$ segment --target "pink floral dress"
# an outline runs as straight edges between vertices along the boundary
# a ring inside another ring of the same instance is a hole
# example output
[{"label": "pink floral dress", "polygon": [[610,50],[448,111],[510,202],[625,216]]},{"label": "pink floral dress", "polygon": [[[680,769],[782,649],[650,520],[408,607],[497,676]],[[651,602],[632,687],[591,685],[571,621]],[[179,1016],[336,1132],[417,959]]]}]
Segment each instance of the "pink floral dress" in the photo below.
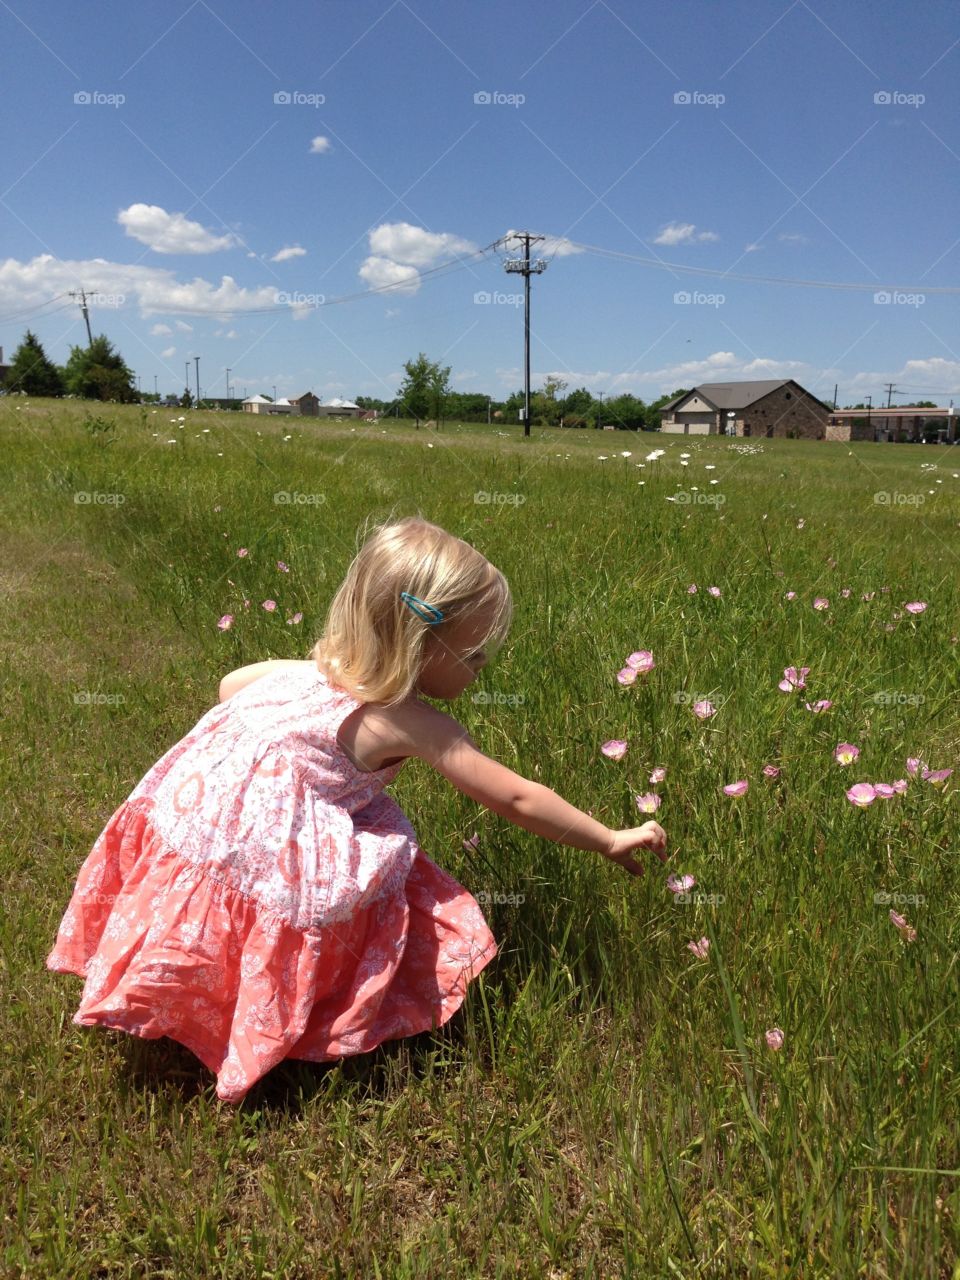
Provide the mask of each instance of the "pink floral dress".
[{"label": "pink floral dress", "polygon": [[397,776],[403,762],[374,772],[359,771],[337,744],[337,731],[359,701],[329,683],[312,663],[272,671],[214,708],[152,767],[106,825],[82,867],[46,967],[86,979],[74,1024],[121,1029],[147,1039],[169,1036],[189,1048],[217,1077],[217,1096],[234,1103],[283,1058],[325,1061],[372,1050],[381,1043],[442,1025],[461,1007],[469,981],[495,956],[498,947],[473,896],[421,851],[412,825],[383,788]]}]

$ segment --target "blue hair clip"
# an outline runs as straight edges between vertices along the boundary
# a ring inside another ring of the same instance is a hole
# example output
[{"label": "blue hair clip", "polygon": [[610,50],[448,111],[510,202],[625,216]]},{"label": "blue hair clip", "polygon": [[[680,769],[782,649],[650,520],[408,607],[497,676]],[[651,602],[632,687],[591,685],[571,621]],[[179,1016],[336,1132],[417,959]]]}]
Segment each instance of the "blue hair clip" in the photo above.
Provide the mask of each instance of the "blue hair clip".
[{"label": "blue hair clip", "polygon": [[442,612],[411,594],[407,592],[401,592],[400,597],[417,616],[430,625],[435,625],[442,621],[444,616]]}]

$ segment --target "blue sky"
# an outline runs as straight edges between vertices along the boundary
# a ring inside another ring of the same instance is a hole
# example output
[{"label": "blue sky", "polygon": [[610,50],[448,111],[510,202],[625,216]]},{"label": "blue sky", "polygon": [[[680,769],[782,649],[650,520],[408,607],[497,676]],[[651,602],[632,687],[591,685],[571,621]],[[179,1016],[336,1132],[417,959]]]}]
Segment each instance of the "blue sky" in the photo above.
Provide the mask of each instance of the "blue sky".
[{"label": "blue sky", "polygon": [[[0,5],[0,51],[4,81],[4,161],[0,189],[0,342],[8,358],[28,324],[60,362],[86,335],[71,289],[98,290],[91,323],[115,342],[147,390],[182,391],[186,361],[199,354],[202,392],[224,395],[226,366],[237,394],[395,395],[405,360],[422,350],[452,367],[454,388],[503,396],[522,385],[521,278],[503,271],[504,250],[479,253],[514,229],[543,233],[549,268],[533,281],[532,362],[534,386],[550,373],[607,395],[629,390],[647,399],[701,381],[792,376],[822,397],[886,403],[885,382],[897,384],[893,401],[960,398],[960,346],[954,317],[960,281],[957,199],[960,188],[960,16],[951,5],[832,0],[710,4],[567,0],[541,5],[424,0],[269,5],[248,1]],[[757,283],[746,276],[812,281],[861,289]]]}]

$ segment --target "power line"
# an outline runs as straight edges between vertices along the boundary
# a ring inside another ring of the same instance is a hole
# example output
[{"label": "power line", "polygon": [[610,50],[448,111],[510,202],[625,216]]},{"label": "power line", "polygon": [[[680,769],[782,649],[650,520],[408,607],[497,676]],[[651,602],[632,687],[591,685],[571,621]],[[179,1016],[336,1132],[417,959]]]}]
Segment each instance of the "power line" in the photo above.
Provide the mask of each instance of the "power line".
[{"label": "power line", "polygon": [[[22,311],[0,316],[0,323],[4,323],[31,318],[35,315],[39,316],[41,311],[59,300],[67,297],[67,293],[61,293],[46,301],[29,307]],[[73,304],[66,303],[40,318],[55,314],[60,311],[68,308]]]},{"label": "power line", "polygon": [[719,269],[675,263],[571,241],[572,248],[600,256],[633,262],[656,269],[746,282],[877,293],[900,292],[928,295],[932,294],[951,295],[960,294],[960,286],[912,286],[897,284],[819,281],[806,279],[742,274]]}]

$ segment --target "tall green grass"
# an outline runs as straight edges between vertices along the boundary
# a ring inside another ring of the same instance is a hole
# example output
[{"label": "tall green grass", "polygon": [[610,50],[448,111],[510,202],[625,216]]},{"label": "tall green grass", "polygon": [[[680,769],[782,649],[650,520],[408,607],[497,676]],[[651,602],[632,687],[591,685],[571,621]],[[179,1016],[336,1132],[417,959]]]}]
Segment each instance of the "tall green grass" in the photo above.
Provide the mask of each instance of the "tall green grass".
[{"label": "tall green grass", "polygon": [[[936,768],[959,765],[960,451],[932,447],[711,439],[552,430],[525,440],[498,428],[263,421],[213,413],[147,410],[13,399],[0,402],[4,689],[2,965],[3,1274],[30,1276],[790,1276],[957,1277],[960,1164],[957,1135],[958,774],[939,789],[917,775],[903,795],[856,810],[844,796],[852,782],[905,778],[908,755]],[[634,795],[656,790],[672,856],[635,881],[598,856],[544,841],[484,811],[419,762],[408,763],[392,788],[429,854],[479,897],[501,948],[448,1026],[332,1065],[282,1064],[235,1109],[216,1102],[209,1074],[180,1046],[73,1027],[80,980],[43,969],[80,864],[108,818],[157,758],[215,704],[220,676],[247,661],[306,656],[366,521],[419,512],[479,547],[509,578],[516,602],[513,631],[498,659],[452,710],[486,752],[614,827],[640,825]],[[627,654],[652,649],[657,667],[630,688],[615,680]],[[697,877],[691,901],[678,901],[664,886],[670,870]],[[787,665],[811,668],[802,693],[776,689]],[[832,758],[841,740],[862,750],[847,769]],[[893,905],[918,933],[907,943],[888,917]],[[603,758],[602,742],[627,739],[623,761]],[[706,722],[691,712],[698,697],[719,708]],[[751,788],[735,800],[721,786],[742,777]],[[705,961],[686,948],[702,936],[712,943]],[[785,1033],[779,1053],[764,1038],[776,1025]]]}]

